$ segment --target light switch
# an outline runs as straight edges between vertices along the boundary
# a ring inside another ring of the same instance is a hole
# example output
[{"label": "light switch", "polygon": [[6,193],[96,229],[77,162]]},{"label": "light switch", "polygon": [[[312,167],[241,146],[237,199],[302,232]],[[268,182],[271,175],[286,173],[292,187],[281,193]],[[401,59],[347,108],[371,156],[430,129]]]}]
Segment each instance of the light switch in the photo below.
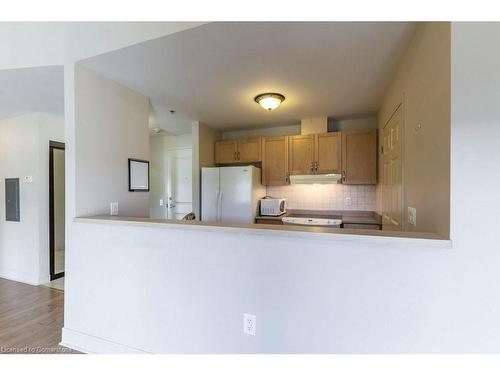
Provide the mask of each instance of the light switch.
[{"label": "light switch", "polygon": [[31,176],[24,176],[23,181],[26,183],[32,183],[33,181],[33,177]]},{"label": "light switch", "polygon": [[117,216],[118,214],[118,202],[111,202],[110,205],[110,215],[113,216]]},{"label": "light switch", "polygon": [[159,205],[160,207],[164,206],[164,200],[162,199],[159,200]]},{"label": "light switch", "polygon": [[352,205],[352,201],[351,197],[346,197],[345,200],[345,204],[346,206],[350,206]]},{"label": "light switch", "polygon": [[416,214],[417,216],[416,208],[410,207],[408,207],[408,223],[414,226],[418,225],[416,219],[417,221]]}]

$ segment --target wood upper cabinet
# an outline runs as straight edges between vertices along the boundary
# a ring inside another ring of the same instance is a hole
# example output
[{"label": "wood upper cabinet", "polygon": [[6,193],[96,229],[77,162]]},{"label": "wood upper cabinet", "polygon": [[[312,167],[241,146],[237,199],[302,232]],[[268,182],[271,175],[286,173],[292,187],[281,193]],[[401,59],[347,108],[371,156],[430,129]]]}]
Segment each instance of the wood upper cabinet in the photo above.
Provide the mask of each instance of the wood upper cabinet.
[{"label": "wood upper cabinet", "polygon": [[342,181],[345,184],[377,184],[377,130],[366,130],[364,131],[348,131],[342,132],[342,172],[343,176]]},{"label": "wood upper cabinet", "polygon": [[333,132],[329,133],[292,136],[289,138],[289,166],[290,174],[315,174],[340,173],[341,169],[341,134],[338,132]]},{"label": "wood upper cabinet", "polygon": [[284,136],[278,137],[267,137],[262,140],[262,184],[270,186],[277,185],[284,185],[288,184],[288,137]]},{"label": "wood upper cabinet", "polygon": [[224,140],[222,141],[216,141],[215,146],[215,164],[224,164],[235,163],[237,160],[237,140]]},{"label": "wood upper cabinet", "polygon": [[315,170],[317,174],[341,173],[341,132],[328,132],[330,133],[316,134],[315,151],[315,157],[316,161]]},{"label": "wood upper cabinet", "polygon": [[215,146],[215,164],[228,164],[252,162],[257,162],[261,161],[261,138],[257,138],[253,139],[233,140],[224,140],[216,141]]},{"label": "wood upper cabinet", "polygon": [[261,155],[261,148],[262,150],[261,142],[262,142],[261,138],[257,138],[253,139],[245,139],[237,141],[237,162],[257,162],[262,160]]},{"label": "wood upper cabinet", "polygon": [[308,135],[297,135],[289,137],[289,174],[314,174],[315,172],[314,166],[315,166],[315,134],[310,134]]}]

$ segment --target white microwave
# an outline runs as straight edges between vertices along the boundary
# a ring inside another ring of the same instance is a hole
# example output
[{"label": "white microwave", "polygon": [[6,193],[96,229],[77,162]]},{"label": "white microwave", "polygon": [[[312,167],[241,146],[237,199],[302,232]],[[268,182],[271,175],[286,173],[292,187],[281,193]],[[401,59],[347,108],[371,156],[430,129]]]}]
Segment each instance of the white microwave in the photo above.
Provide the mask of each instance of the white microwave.
[{"label": "white microwave", "polygon": [[286,200],[277,198],[266,198],[260,200],[260,212],[261,216],[278,216],[286,212]]}]

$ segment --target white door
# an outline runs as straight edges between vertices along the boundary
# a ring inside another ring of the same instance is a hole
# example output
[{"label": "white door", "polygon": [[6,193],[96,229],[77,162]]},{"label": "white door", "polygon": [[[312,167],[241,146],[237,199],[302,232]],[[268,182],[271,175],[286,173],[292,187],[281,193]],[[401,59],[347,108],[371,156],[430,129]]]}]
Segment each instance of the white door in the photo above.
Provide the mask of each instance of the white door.
[{"label": "white door", "polygon": [[167,218],[173,220],[179,220],[187,214],[192,212],[192,149],[179,149],[177,150],[172,150],[168,152],[168,183],[167,190],[168,194],[167,205]]},{"label": "white door", "polygon": [[249,167],[224,167],[220,169],[220,196],[221,204],[220,206],[221,220],[229,222],[249,223],[253,223],[252,208],[252,169]]},{"label": "white door", "polygon": [[389,230],[402,230],[402,164],[401,162],[402,148],[401,136],[402,106],[400,105],[385,126],[383,130],[382,178],[382,210],[383,228]]}]

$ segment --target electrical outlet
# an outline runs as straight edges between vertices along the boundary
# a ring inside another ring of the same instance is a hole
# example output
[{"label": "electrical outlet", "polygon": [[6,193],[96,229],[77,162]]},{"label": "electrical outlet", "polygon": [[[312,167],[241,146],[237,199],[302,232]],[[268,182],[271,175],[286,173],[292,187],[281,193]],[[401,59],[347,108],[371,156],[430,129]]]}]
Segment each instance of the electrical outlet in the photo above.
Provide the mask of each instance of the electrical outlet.
[{"label": "electrical outlet", "polygon": [[418,225],[417,224],[417,213],[416,208],[410,207],[408,207],[408,223],[414,226]]},{"label": "electrical outlet", "polygon": [[346,206],[350,206],[352,205],[352,201],[351,197],[346,197],[345,200],[345,204]]},{"label": "electrical outlet", "polygon": [[110,205],[110,215],[113,216],[117,216],[118,214],[118,202],[111,202]]},{"label": "electrical outlet", "polygon": [[244,334],[246,334],[255,336],[256,334],[256,316],[251,314],[244,313],[243,316],[243,330]]}]

